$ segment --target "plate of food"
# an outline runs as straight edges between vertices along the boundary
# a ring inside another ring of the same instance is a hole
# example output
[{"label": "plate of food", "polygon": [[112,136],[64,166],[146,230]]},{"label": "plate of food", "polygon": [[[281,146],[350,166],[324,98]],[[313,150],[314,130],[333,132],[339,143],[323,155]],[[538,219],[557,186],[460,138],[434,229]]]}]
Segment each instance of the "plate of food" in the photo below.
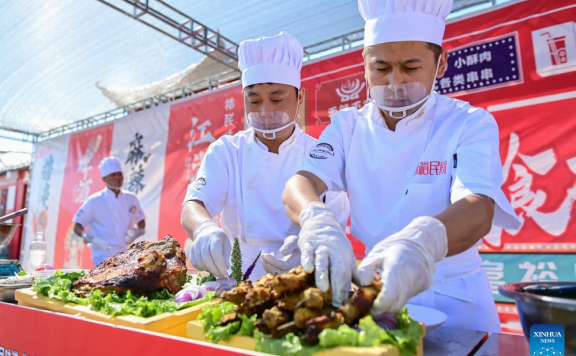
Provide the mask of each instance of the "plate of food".
[{"label": "plate of food", "polygon": [[407,304],[406,307],[410,316],[415,320],[422,323],[426,326],[427,331],[432,330],[440,326],[446,322],[447,318],[446,314],[438,310],[432,308],[411,304]]},{"label": "plate of food", "polygon": [[108,258],[91,270],[72,269],[50,270],[45,277],[35,277],[32,287],[16,291],[15,298],[20,305],[70,314],[79,314],[89,319],[154,331],[184,336],[187,322],[195,319],[200,312],[201,304],[210,302],[219,295],[216,289],[222,285],[213,286],[205,284],[194,289],[194,293],[184,293],[193,284],[192,276],[187,275],[185,256],[177,241],[170,235],[161,240],[152,242],[144,241],[132,244],[127,250]]},{"label": "plate of food", "polygon": [[204,306],[197,320],[188,323],[187,334],[190,338],[278,355],[309,355],[317,353],[323,355],[422,355],[422,338],[425,333],[424,326],[410,317],[408,310],[404,308],[400,313],[371,316],[370,310],[382,285],[378,275],[370,286],[356,288],[340,307],[333,307],[331,301],[331,291],[323,292],[316,288],[314,274],[307,274],[300,266],[285,274],[275,275],[268,274],[255,282],[244,281],[229,291],[222,293],[219,302]]}]

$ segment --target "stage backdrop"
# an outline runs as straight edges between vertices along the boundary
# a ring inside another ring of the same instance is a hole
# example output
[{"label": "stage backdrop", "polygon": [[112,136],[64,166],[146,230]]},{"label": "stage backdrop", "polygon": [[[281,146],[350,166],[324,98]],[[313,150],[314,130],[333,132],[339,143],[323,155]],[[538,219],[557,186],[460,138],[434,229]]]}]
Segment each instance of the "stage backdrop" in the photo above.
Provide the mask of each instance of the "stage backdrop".
[{"label": "stage backdrop", "polygon": [[[436,90],[442,94],[464,100],[488,110],[495,116],[500,128],[500,148],[504,170],[504,190],[523,222],[518,232],[494,228],[483,240],[481,250],[505,330],[518,331],[520,327],[514,305],[498,294],[497,287],[508,282],[548,280],[576,280],[576,214],[574,206],[576,195],[576,49],[575,4],[569,0],[547,1],[532,0],[512,3],[447,24],[444,46],[450,53],[447,74],[436,82]],[[87,197],[104,188],[97,166],[102,158],[112,154],[118,156],[124,164],[125,188],[137,195],[147,216],[147,232],[143,239],[154,240],[172,234],[184,245],[186,236],[179,222],[182,201],[188,184],[193,179],[208,145],[222,135],[235,133],[244,127],[242,98],[239,84],[233,85],[136,113],[116,121],[84,131],[42,142],[37,145],[30,186],[30,195],[22,262],[26,262],[28,245],[37,231],[44,232],[50,247],[48,261],[58,267],[92,267],[89,252],[72,232],[71,218]],[[305,64],[302,71],[305,98],[303,127],[311,136],[318,137],[329,122],[331,114],[345,107],[361,107],[367,100],[361,49]],[[363,258],[364,248],[357,240],[352,241],[357,258]]]}]

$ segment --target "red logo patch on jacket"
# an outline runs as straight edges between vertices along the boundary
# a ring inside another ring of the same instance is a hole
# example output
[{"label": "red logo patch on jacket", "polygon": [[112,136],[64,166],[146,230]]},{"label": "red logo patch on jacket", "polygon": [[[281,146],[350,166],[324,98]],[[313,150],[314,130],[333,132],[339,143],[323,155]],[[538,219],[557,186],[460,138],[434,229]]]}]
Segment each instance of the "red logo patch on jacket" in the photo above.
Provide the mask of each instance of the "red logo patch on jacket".
[{"label": "red logo patch on jacket", "polygon": [[416,175],[445,175],[447,172],[447,161],[428,161],[426,162],[420,162],[416,170]]}]

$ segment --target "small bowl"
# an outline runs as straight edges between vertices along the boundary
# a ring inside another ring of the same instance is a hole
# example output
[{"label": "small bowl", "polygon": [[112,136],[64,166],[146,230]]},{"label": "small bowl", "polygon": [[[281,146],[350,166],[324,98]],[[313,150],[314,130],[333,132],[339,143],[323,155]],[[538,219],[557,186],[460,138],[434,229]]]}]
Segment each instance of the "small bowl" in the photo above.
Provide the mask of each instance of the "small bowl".
[{"label": "small bowl", "polygon": [[0,223],[0,247],[3,247],[8,245],[11,241],[15,231],[16,227],[21,226],[21,224],[4,223]]},{"label": "small bowl", "polygon": [[[564,326],[565,331],[565,335],[576,335],[576,282],[522,282],[520,283],[511,283],[503,285],[499,287],[500,294],[516,301],[518,312],[524,333],[529,343],[530,339],[530,329],[533,324],[560,324]],[[566,354],[576,353],[576,338],[565,337],[565,346]]]},{"label": "small bowl", "polygon": [[28,288],[32,286],[32,284],[8,284],[4,285],[0,285],[0,301],[3,302],[14,303],[16,302],[15,297],[15,292],[17,289]]}]

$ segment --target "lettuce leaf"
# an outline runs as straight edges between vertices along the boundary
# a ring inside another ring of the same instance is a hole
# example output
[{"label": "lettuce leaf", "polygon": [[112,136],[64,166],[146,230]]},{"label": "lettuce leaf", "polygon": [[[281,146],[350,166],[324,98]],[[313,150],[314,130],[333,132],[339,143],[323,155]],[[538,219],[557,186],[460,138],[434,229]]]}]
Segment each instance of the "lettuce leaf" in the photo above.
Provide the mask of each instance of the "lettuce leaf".
[{"label": "lettuce leaf", "polygon": [[282,338],[278,339],[267,337],[263,334],[257,331],[255,334],[257,341],[256,351],[277,355],[290,356],[309,356],[323,350],[324,348],[320,346],[313,346],[304,344],[299,337],[291,333],[288,334]]},{"label": "lettuce leaf", "polygon": [[77,280],[84,276],[84,272],[63,273],[62,271],[56,271],[55,274],[47,278],[37,279],[33,286],[34,290],[43,295],[66,302],[70,302],[90,307],[92,309],[108,315],[116,316],[123,315],[134,315],[142,317],[151,317],[166,312],[173,312],[194,306],[215,299],[217,295],[215,292],[209,292],[205,297],[198,300],[184,303],[176,303],[174,300],[174,295],[165,289],[155,292],[149,297],[141,296],[128,291],[126,294],[120,295],[114,292],[104,295],[100,290],[92,291],[88,297],[82,297],[78,296],[71,291],[72,284]]},{"label": "lettuce leaf", "polygon": [[201,321],[204,326],[204,332],[207,333],[219,323],[224,315],[234,312],[236,310],[236,306],[232,303],[228,302],[217,303],[219,304],[208,305],[203,307],[199,315],[197,320]]},{"label": "lettuce leaf", "polygon": [[225,341],[229,341],[231,337],[239,331],[241,322],[240,321],[236,321],[223,326],[217,326],[212,328],[206,335],[206,339],[214,343],[217,343],[222,340]]},{"label": "lettuce leaf", "polygon": [[399,324],[397,329],[388,332],[395,340],[397,346],[400,350],[401,356],[407,356],[416,354],[416,352],[423,334],[423,330],[419,323],[410,317],[406,307],[401,312],[396,315]]},{"label": "lettuce leaf", "polygon": [[342,346],[359,346],[359,332],[347,325],[342,325],[337,329],[326,329],[322,331],[319,335],[319,345],[326,348],[330,348]]},{"label": "lettuce leaf", "polygon": [[238,335],[249,336],[253,336],[254,332],[254,323],[256,319],[257,315],[252,315],[252,317],[247,317],[246,315],[240,314],[239,317],[241,320],[241,324],[239,332],[238,330]]},{"label": "lettuce leaf", "polygon": [[254,323],[256,319],[256,315],[249,317],[245,315],[241,314],[238,316],[240,320],[235,321],[224,326],[219,326],[222,317],[236,310],[236,306],[229,302],[223,302],[218,304],[204,306],[198,318],[198,319],[204,326],[204,331],[206,339],[214,343],[217,343],[222,340],[227,341],[234,335],[252,336],[254,333]]},{"label": "lettuce leaf", "polygon": [[360,333],[346,325],[340,326],[337,330],[329,329],[324,330],[320,333],[319,338],[321,347],[328,348],[343,346],[354,346],[371,347],[386,344],[392,345],[398,348],[402,356],[408,356],[416,354],[423,332],[421,326],[409,316],[406,307],[402,311],[395,316],[398,321],[398,328],[390,331],[386,331],[377,325],[371,316],[366,316],[359,321]]}]

